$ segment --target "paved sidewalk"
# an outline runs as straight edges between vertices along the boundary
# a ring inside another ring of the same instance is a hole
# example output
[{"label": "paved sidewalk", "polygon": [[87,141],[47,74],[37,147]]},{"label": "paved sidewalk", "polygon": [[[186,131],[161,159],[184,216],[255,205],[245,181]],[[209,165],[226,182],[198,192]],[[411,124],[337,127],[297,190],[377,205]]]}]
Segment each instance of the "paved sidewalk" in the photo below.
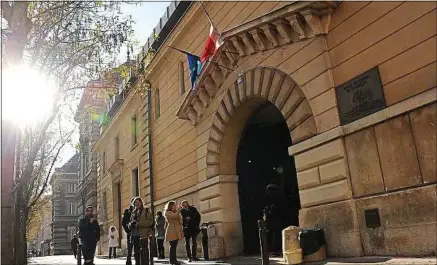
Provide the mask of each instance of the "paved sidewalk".
[{"label": "paved sidewalk", "polygon": [[[310,265],[349,265],[353,264],[362,265],[436,265],[437,261],[436,257],[422,258],[404,258],[382,257],[362,257],[358,258],[331,258],[320,262],[304,263]],[[234,257],[220,263],[225,263],[235,265],[261,265],[262,263],[260,257]],[[281,258],[270,258],[270,265],[279,265],[286,264]]]},{"label": "paved sidewalk", "polygon": [[[427,258],[401,258],[379,257],[363,257],[359,258],[349,258],[329,259],[321,262],[309,263],[304,263],[310,265],[350,265],[354,264],[359,265],[436,265],[437,261],[435,257]],[[188,263],[187,259],[179,258],[182,264],[199,265],[261,265],[261,259],[258,257],[234,257],[221,261],[201,261]],[[34,265],[75,265],[77,262],[72,255],[67,255],[65,256],[55,256],[32,258],[29,259],[29,264]],[[125,257],[109,260],[102,257],[96,258],[95,261],[96,265],[125,265]],[[271,258],[270,265],[280,265],[285,264],[281,258]],[[155,261],[155,265],[169,265],[168,259],[163,261]]]},{"label": "paved sidewalk", "polygon": [[[437,265],[437,257],[421,258],[410,258],[388,257],[360,257],[358,258],[332,258],[322,261],[318,262],[304,263],[310,265],[349,265],[353,264],[362,265]],[[186,259],[178,258],[178,259],[182,264],[203,265],[223,265],[227,264],[232,265],[262,265],[261,257],[247,256],[239,256],[227,259],[215,261],[206,261],[192,262],[188,263]],[[284,265],[286,264],[282,258],[270,258],[270,265]],[[156,259],[155,264],[169,264],[167,260],[163,261],[157,261]],[[125,257],[121,257],[116,260],[125,260]],[[105,255],[100,258],[106,259]]]}]

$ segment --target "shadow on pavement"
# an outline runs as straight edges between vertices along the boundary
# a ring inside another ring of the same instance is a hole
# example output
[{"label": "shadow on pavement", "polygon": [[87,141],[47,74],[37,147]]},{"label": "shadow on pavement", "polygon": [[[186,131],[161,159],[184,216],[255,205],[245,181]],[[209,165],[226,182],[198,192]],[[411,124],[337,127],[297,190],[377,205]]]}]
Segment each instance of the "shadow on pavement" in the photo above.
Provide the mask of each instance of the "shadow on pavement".
[{"label": "shadow on pavement", "polygon": [[331,258],[323,261],[315,262],[308,262],[304,264],[313,265],[321,265],[331,263],[353,264],[362,263],[370,264],[375,263],[383,263],[388,261],[392,259],[391,258],[383,257],[359,257],[355,258]]}]

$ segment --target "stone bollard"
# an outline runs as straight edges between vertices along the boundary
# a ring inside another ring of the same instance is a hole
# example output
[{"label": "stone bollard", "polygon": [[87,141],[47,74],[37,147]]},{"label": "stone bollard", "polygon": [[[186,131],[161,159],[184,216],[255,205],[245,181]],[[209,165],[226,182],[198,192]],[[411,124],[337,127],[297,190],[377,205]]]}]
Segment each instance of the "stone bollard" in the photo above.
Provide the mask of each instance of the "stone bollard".
[{"label": "stone bollard", "polygon": [[258,223],[259,232],[260,244],[261,251],[262,265],[269,265],[269,258],[267,240],[266,235],[266,231],[265,224],[263,220],[259,220]]},{"label": "stone bollard", "polygon": [[149,243],[149,238],[141,238],[140,241],[140,265],[149,265]]},{"label": "stone bollard", "polygon": [[77,261],[77,265],[82,265],[82,246],[83,245],[79,244],[77,246],[77,256],[76,254]]},{"label": "stone bollard", "polygon": [[300,227],[293,226],[289,226],[282,231],[283,252],[289,251],[293,251],[299,249],[300,249],[299,234],[302,230]]}]

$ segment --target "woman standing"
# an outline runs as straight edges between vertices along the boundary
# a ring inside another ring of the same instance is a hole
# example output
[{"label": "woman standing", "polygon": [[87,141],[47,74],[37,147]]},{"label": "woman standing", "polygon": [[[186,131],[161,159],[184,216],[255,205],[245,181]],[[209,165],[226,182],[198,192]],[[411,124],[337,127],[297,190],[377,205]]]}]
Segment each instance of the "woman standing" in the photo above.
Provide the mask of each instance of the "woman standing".
[{"label": "woman standing", "polygon": [[155,224],[156,238],[157,243],[158,259],[165,259],[164,250],[165,230],[165,218],[160,210],[156,214]]},{"label": "woman standing", "polygon": [[116,249],[118,246],[118,238],[119,236],[118,231],[115,226],[111,226],[108,233],[109,243],[108,242],[109,250],[108,259],[111,259],[111,257],[116,258]]},{"label": "woman standing", "polygon": [[147,208],[143,207],[143,200],[138,196],[134,201],[134,205],[135,207],[131,215],[131,221],[129,225],[132,234],[131,235],[134,248],[134,252],[135,264],[140,264],[140,239],[146,239],[146,242],[144,246],[146,249],[146,257],[145,255],[146,260],[144,264],[149,264],[149,251],[148,247],[149,243],[149,237],[152,235],[154,223],[154,218],[152,212]]},{"label": "woman standing", "polygon": [[182,230],[182,218],[179,209],[177,209],[176,204],[173,200],[167,203],[165,208],[166,228],[165,238],[170,244],[170,251],[169,256],[170,264],[177,265],[181,264],[177,261],[176,254],[176,250],[179,239],[180,241],[183,237]]}]

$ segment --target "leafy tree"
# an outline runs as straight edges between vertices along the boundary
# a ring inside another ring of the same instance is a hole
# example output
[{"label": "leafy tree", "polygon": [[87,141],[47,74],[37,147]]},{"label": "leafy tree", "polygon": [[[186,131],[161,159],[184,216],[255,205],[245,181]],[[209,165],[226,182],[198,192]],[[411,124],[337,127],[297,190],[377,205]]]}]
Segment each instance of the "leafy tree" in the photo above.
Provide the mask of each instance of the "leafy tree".
[{"label": "leafy tree", "polygon": [[[19,173],[14,190],[14,226],[13,263],[18,265],[27,264],[25,242],[27,242],[25,228],[32,210],[46,191],[49,178],[60,151],[67,143],[72,131],[59,130],[61,122],[66,119],[65,115],[71,112],[71,101],[79,95],[78,90],[82,88],[88,80],[100,78],[100,74],[114,68],[117,56],[122,46],[126,44],[129,53],[133,53],[133,46],[137,44],[132,39],[132,18],[123,16],[120,11],[121,6],[129,2],[109,1],[5,1],[1,3],[2,13],[2,57],[3,69],[11,68],[22,63],[28,64],[54,80],[58,85],[51,113],[43,120],[26,128],[21,135],[17,152],[20,158],[18,162]],[[111,82],[108,87],[114,87]]]},{"label": "leafy tree", "polygon": [[44,221],[44,218],[49,215],[51,218],[52,205],[50,196],[44,196],[33,205],[29,210],[29,217],[27,221],[26,230],[28,240],[31,240],[36,239]]}]

